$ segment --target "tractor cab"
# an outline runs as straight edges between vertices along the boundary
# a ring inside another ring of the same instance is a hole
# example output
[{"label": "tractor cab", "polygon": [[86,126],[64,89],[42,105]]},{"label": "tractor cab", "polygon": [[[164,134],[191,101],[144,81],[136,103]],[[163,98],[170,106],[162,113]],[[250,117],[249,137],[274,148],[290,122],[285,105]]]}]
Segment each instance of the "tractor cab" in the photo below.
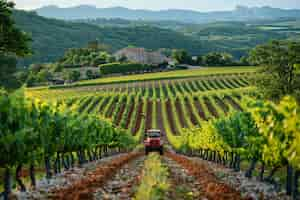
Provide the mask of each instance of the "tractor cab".
[{"label": "tractor cab", "polygon": [[162,156],[163,152],[163,147],[162,134],[160,130],[154,129],[149,129],[151,130],[147,130],[144,136],[144,140],[145,150],[146,156],[149,152],[154,151],[158,151]]}]

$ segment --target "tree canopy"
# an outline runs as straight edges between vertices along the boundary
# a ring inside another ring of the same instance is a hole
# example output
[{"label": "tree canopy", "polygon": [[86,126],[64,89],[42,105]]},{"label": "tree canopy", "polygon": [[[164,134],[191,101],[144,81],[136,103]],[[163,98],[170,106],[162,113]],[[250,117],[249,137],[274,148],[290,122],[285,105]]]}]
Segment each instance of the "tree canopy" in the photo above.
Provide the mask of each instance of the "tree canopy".
[{"label": "tree canopy", "polygon": [[4,0],[0,0],[0,70],[1,68],[0,75],[0,85],[8,88],[15,87],[19,84],[18,83],[13,75],[16,71],[16,64],[17,66],[16,56],[20,57],[24,57],[30,53],[30,49],[28,44],[30,39],[24,32],[17,28],[12,17],[12,10],[14,7],[14,3]]},{"label": "tree canopy", "polygon": [[12,18],[12,10],[14,7],[14,3],[6,1],[7,0],[0,0],[0,54],[7,54],[12,53],[18,56],[22,57],[29,54],[30,53],[30,49],[27,43],[31,40],[30,39],[26,34],[26,33],[17,28],[13,19]]},{"label": "tree canopy", "polygon": [[258,46],[251,51],[249,59],[252,63],[263,66],[263,69],[261,75],[258,75],[255,81],[258,87],[266,97],[274,100],[278,100],[282,97],[286,95],[294,95],[299,93],[300,87],[300,83],[299,76],[296,72],[297,70],[297,66],[300,62],[300,42],[292,41],[272,41],[266,44]]}]

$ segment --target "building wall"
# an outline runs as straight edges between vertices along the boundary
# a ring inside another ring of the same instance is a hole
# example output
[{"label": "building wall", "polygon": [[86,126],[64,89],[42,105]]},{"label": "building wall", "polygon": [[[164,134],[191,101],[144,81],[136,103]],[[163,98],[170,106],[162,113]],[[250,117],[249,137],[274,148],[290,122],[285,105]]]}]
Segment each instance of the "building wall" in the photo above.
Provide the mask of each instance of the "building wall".
[{"label": "building wall", "polygon": [[130,61],[145,64],[160,64],[164,62],[168,62],[168,58],[162,54],[158,52],[149,52],[147,51],[143,48],[126,48],[117,52],[114,56],[118,59],[119,59],[125,56]]}]

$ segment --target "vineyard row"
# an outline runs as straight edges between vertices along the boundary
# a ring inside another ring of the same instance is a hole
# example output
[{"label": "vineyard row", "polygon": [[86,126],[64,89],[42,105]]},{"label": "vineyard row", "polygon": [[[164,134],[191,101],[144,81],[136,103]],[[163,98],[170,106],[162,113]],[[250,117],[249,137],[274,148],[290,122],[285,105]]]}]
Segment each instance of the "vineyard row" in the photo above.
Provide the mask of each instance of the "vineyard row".
[{"label": "vineyard row", "polygon": [[157,98],[174,96],[182,94],[194,94],[200,92],[205,92],[219,90],[229,90],[249,87],[250,85],[248,78],[245,76],[235,75],[237,76],[227,76],[210,78],[194,79],[167,80],[138,82],[123,84],[115,84],[99,86],[80,87],[68,89],[61,89],[39,90],[34,90],[28,91],[29,96],[36,97],[42,99],[50,99],[78,97],[91,94],[92,92],[101,94],[106,93],[136,93],[141,91],[143,96],[147,90],[150,97],[155,97]]},{"label": "vineyard row", "polygon": [[[167,131],[174,135],[180,135],[182,128],[190,128],[201,125],[201,121],[208,121],[209,119],[218,118],[225,115],[234,110],[243,110],[239,102],[241,98],[237,95],[233,95],[229,94],[225,95],[216,94],[201,96],[197,96],[189,95],[163,99],[164,98],[157,99],[149,98],[151,95],[151,90],[147,89],[143,94],[142,90],[138,93],[128,95],[126,94],[120,94],[97,96],[88,96],[76,99],[70,99],[67,103],[70,107],[74,106],[80,113],[101,115],[103,117],[111,119],[115,125],[128,130],[135,135],[144,131],[147,129],[158,128],[165,132]],[[171,88],[166,88],[167,92],[170,92]],[[164,90],[160,87],[160,91]]]}]

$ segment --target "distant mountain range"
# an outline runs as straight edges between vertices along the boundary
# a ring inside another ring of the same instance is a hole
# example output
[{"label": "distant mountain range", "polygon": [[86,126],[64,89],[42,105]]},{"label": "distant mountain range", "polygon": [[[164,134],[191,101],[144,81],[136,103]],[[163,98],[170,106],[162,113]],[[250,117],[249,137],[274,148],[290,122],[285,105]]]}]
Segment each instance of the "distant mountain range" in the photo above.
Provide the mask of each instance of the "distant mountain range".
[{"label": "distant mountain range", "polygon": [[98,8],[94,6],[84,5],[79,6],[66,8],[62,8],[55,6],[46,6],[35,10],[39,15],[44,17],[62,19],[67,20],[86,19],[107,18],[111,19],[114,18],[118,18],[130,20],[164,21],[169,20],[190,23],[207,23],[217,21],[244,21],[260,19],[267,19],[290,18],[300,18],[300,10],[294,9],[284,9],[268,7],[255,7],[237,6],[234,10],[230,11],[201,12],[189,10],[178,10],[174,9],[166,10],[155,11],[149,10],[138,10],[121,7],[102,8]]}]

